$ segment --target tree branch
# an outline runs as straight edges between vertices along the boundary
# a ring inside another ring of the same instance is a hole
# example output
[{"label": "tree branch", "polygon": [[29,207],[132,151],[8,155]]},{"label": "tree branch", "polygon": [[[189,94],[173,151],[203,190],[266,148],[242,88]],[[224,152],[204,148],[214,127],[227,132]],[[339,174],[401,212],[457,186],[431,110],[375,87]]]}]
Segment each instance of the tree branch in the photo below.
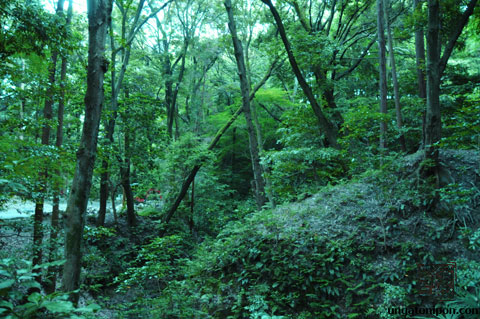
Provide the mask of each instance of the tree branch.
[{"label": "tree branch", "polygon": [[280,119],[269,110],[267,108],[263,103],[259,103],[260,106],[275,120],[281,123],[282,122],[281,119]]},{"label": "tree branch", "polygon": [[473,14],[474,8],[478,0],[471,0],[468,5],[467,8],[459,20],[458,24],[451,35],[446,46],[442,56],[439,63],[439,71],[441,77],[446,67],[448,60],[452,53],[457,40],[461,34],[463,29],[468,22],[469,17]]},{"label": "tree branch", "polygon": [[365,49],[363,51],[361,55],[349,69],[343,72],[338,76],[335,76],[334,80],[338,80],[348,75],[354,71],[359,65],[368,52],[371,47],[376,41],[375,37],[374,39],[373,37],[372,39]]}]

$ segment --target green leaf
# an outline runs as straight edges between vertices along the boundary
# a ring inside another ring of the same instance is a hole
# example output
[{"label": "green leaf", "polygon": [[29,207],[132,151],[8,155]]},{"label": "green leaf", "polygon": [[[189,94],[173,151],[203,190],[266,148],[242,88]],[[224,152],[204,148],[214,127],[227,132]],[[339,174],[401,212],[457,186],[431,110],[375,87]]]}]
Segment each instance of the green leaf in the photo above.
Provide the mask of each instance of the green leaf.
[{"label": "green leaf", "polygon": [[24,287],[28,289],[29,288],[41,288],[41,287],[40,283],[37,282],[32,280],[32,281],[27,282],[23,284]]},{"label": "green leaf", "polygon": [[8,280],[0,282],[0,291],[11,287],[15,282],[15,280],[11,279]]},{"label": "green leaf", "polygon": [[[10,302],[4,301],[0,301],[0,307],[2,308],[13,309],[13,304]],[[0,310],[2,310],[1,308]]]},{"label": "green leaf", "polygon": [[38,304],[41,299],[42,299],[42,295],[40,293],[36,292],[35,292],[30,295],[29,295],[27,300],[33,303]]},{"label": "green leaf", "polygon": [[101,307],[97,304],[93,303],[85,307],[79,308],[78,307],[77,311],[82,312],[95,312],[101,309]]},{"label": "green leaf", "polygon": [[74,310],[73,304],[71,302],[67,301],[46,301],[41,304],[46,308],[46,309],[54,313],[63,312],[69,312]]}]

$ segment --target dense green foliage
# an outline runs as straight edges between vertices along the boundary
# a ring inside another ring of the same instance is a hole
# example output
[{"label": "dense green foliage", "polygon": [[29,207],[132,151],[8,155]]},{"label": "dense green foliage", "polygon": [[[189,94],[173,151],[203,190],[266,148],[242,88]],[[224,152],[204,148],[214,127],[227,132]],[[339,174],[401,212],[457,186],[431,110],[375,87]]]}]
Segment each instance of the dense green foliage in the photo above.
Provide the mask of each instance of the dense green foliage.
[{"label": "dense green foliage", "polygon": [[[115,0],[105,53],[104,101],[88,208],[84,213],[79,306],[71,301],[72,292],[62,292],[63,240],[69,219],[64,216],[84,125],[89,33],[85,6],[74,8],[71,20],[67,13],[72,1],[57,1],[66,7],[56,13],[50,1],[0,0],[0,318],[237,318],[272,319],[371,318],[396,319],[404,316],[390,313],[391,308],[442,307],[453,309],[480,309],[480,219],[480,34],[480,9],[478,3],[463,28],[457,29],[472,0],[440,0],[441,27],[438,36],[444,50],[459,31],[440,82],[441,138],[432,146],[439,151],[438,159],[429,158],[424,148],[427,102],[419,88],[420,75],[428,73],[427,61],[416,60],[420,52],[415,33],[428,40],[429,7],[435,0],[421,1],[415,10],[413,0],[384,0],[392,32],[396,65],[400,108],[395,109],[392,65],[388,63],[388,112],[380,112],[376,2],[381,0],[330,1],[298,0],[232,0],[237,32],[243,46],[254,134],[247,134],[248,122],[241,112],[242,100],[237,63],[223,3],[198,0],[145,1]],[[457,284],[454,297],[447,301],[420,293],[419,264],[440,264],[456,261]],[[267,201],[261,210],[257,208],[253,153],[258,152]],[[40,224],[24,214],[31,215],[38,206],[46,216]],[[285,28],[283,36],[269,3],[275,7]],[[380,123],[386,123],[385,148],[380,145]],[[60,201],[59,222],[49,208]],[[434,318],[478,318],[478,314],[468,317],[440,315]],[[97,208],[104,203],[106,216],[102,221]],[[338,143],[331,143],[327,129],[332,129]],[[287,55],[284,36],[289,40],[291,57]],[[251,136],[257,139],[258,149],[252,149]],[[126,223],[133,212],[137,223]],[[51,129],[46,143],[44,136],[46,127]],[[33,261],[40,251],[41,262]]]}]

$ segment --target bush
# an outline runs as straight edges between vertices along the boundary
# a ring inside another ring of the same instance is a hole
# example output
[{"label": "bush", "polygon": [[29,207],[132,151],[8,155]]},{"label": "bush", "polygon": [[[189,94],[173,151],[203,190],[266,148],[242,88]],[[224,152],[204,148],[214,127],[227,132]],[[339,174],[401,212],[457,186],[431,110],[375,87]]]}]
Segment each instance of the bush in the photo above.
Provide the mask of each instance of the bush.
[{"label": "bush", "polygon": [[93,304],[79,308],[75,308],[71,302],[67,300],[69,294],[56,292],[48,295],[44,295],[31,289],[40,290],[40,284],[35,280],[41,270],[46,269],[50,266],[59,266],[65,262],[61,261],[47,263],[33,267],[30,261],[8,258],[0,260],[0,295],[3,299],[0,303],[0,316],[7,319],[20,318],[24,319],[35,318],[67,318],[76,319],[85,318],[94,312],[100,309],[99,305]]}]

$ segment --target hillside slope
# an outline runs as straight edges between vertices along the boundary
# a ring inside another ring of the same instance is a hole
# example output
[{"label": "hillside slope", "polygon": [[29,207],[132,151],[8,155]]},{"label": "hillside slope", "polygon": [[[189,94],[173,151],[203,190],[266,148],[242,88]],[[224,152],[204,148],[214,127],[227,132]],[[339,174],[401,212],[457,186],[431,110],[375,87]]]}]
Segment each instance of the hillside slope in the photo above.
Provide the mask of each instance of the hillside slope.
[{"label": "hillside slope", "polygon": [[442,151],[441,156],[445,174],[451,183],[440,190],[438,207],[430,212],[425,193],[430,190],[415,178],[420,156],[414,154],[355,180],[324,188],[313,196],[302,201],[253,214],[244,220],[228,225],[215,241],[204,243],[184,269],[186,280],[171,283],[169,288],[175,298],[167,300],[157,299],[162,308],[177,309],[182,313],[179,317],[223,318],[396,318],[386,313],[388,307],[408,306],[433,307],[439,299],[439,295],[423,295],[418,291],[422,288],[417,263],[439,263],[456,262],[458,279],[457,290],[459,300],[479,284],[480,270],[478,251],[480,245],[477,216],[480,211],[480,156],[478,152],[466,151]]}]

